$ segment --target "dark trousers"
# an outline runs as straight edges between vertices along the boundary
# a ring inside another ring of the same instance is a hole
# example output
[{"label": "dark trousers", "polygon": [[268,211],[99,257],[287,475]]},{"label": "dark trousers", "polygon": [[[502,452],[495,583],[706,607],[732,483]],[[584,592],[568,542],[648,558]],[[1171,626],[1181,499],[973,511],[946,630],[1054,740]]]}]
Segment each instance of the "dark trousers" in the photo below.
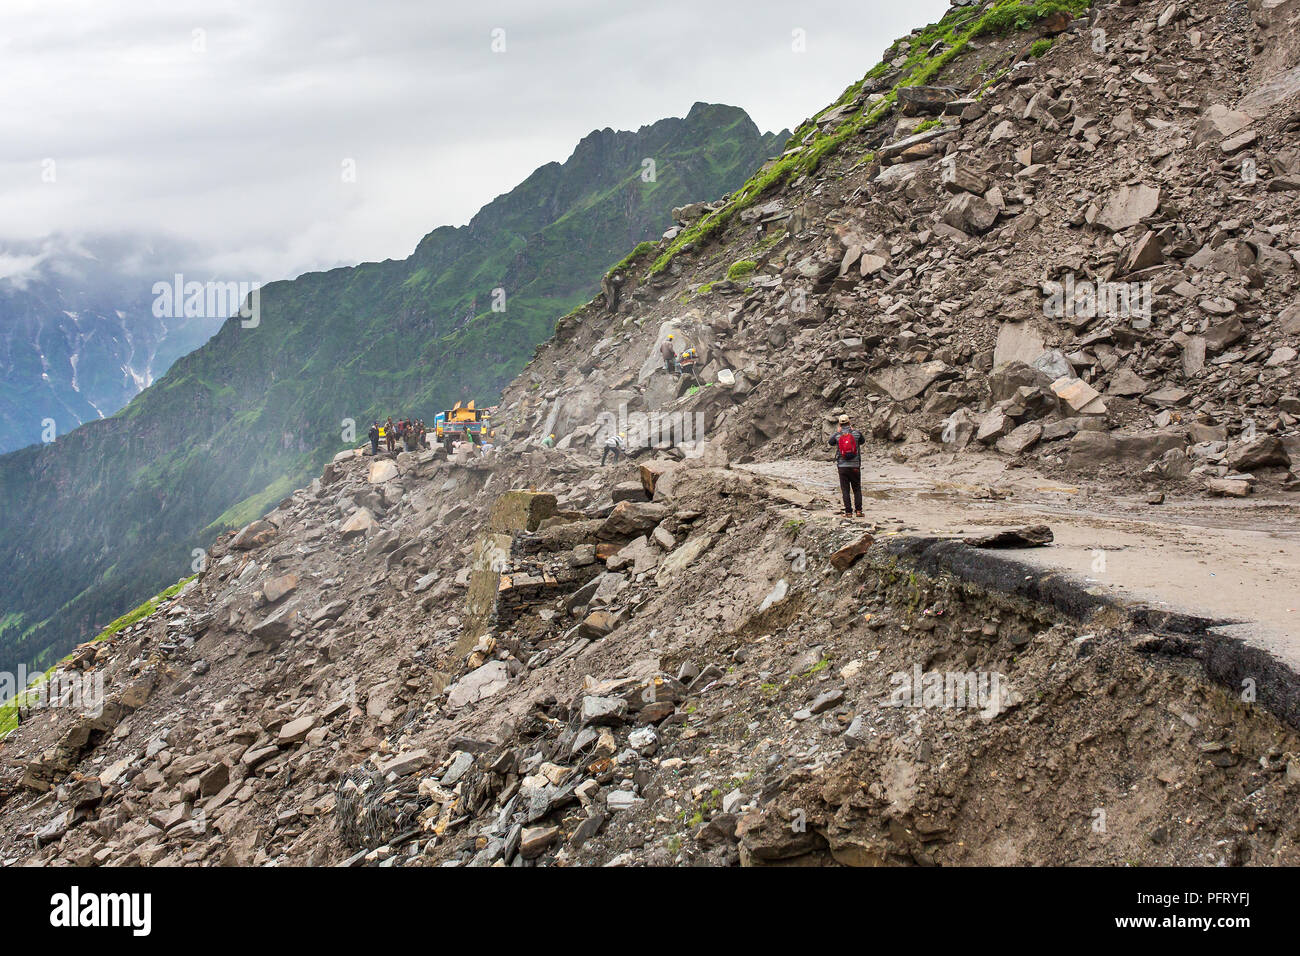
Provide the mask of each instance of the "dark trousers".
[{"label": "dark trousers", "polygon": [[601,466],[604,466],[606,462],[606,458],[612,451],[614,458],[614,463],[618,464],[620,456],[620,449],[614,446],[605,446],[602,453]]},{"label": "dark trousers", "polygon": [[372,451],[372,455],[377,455],[378,451],[378,438],[376,437],[371,439]]},{"label": "dark trousers", "polygon": [[[861,472],[860,468],[846,468],[842,467],[838,469],[841,492],[845,511],[862,511]],[[852,491],[852,507],[850,493]]]}]

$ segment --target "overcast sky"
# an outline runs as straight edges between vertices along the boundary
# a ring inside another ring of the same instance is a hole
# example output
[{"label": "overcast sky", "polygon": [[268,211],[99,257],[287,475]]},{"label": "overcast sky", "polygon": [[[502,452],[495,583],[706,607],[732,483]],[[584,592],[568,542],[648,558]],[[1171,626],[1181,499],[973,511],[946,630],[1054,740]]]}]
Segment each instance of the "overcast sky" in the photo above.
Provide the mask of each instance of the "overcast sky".
[{"label": "overcast sky", "polygon": [[[221,272],[264,280],[336,264],[407,256],[421,237],[437,225],[465,223],[476,210],[548,161],[564,161],[582,136],[597,128],[633,129],[667,116],[683,116],[696,100],[744,107],[764,132],[793,126],[833,100],[877,61],[890,41],[942,16],[949,1],[707,0],[432,0],[158,0],[2,0],[0,18],[0,241],[98,233],[167,234],[203,243]],[[794,51],[795,30],[803,31],[805,52]],[[347,162],[354,164],[355,182],[344,181]]]}]

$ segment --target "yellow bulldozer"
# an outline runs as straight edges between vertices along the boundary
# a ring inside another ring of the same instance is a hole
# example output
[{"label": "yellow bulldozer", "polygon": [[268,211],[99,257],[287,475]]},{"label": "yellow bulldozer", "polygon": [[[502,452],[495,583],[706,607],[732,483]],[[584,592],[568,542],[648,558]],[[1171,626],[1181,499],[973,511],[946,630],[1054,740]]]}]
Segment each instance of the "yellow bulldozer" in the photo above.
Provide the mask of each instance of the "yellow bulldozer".
[{"label": "yellow bulldozer", "polygon": [[491,426],[490,409],[477,409],[473,400],[466,403],[457,402],[454,408],[435,414],[435,439],[440,442],[463,437],[468,433],[476,444],[491,440],[496,435]]}]

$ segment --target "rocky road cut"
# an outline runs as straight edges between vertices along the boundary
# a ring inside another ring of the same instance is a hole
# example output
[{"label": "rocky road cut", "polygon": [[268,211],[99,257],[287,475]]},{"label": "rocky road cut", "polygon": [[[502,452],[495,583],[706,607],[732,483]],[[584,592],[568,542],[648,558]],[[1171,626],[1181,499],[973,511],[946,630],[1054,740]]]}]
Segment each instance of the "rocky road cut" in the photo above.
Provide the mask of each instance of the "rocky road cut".
[{"label": "rocky road cut", "polygon": [[[1285,503],[1191,497],[1150,505],[1146,495],[1120,495],[1067,486],[1025,468],[1008,469],[998,459],[965,459],[932,464],[864,463],[863,480],[866,522],[887,534],[908,533],[962,538],[986,528],[1049,522],[1055,538],[1051,548],[1028,547],[1000,552],[1034,566],[1066,572],[1090,590],[1169,611],[1182,612],[1224,624],[1218,629],[1265,648],[1300,673],[1300,511]],[[791,502],[828,515],[838,512],[838,480],[829,464],[805,459],[737,466],[784,482],[807,497],[791,496]]]}]

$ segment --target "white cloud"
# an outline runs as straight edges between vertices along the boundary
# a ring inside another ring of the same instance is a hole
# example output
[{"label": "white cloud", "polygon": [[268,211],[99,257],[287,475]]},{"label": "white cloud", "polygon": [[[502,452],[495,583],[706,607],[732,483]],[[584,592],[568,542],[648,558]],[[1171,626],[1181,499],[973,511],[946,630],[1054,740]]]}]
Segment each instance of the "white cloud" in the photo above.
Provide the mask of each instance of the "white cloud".
[{"label": "white cloud", "polygon": [[[225,268],[276,276],[361,260],[405,257],[435,225],[458,224],[547,161],[564,160],[581,137],[595,128],[633,129],[669,115],[683,116],[696,100],[744,107],[764,131],[793,126],[832,100],[871,67],[891,40],[943,14],[948,0],[779,3],[683,0],[610,5],[606,0],[450,3],[336,0],[204,0],[198,3],[7,0],[0,8],[0,85],[8,91],[0,122],[0,240],[35,239],[56,233],[173,235],[202,243]],[[505,29],[506,53],[491,53],[491,29]],[[807,32],[807,53],[791,52],[791,30]],[[341,182],[341,163],[356,161],[356,183]]]}]

